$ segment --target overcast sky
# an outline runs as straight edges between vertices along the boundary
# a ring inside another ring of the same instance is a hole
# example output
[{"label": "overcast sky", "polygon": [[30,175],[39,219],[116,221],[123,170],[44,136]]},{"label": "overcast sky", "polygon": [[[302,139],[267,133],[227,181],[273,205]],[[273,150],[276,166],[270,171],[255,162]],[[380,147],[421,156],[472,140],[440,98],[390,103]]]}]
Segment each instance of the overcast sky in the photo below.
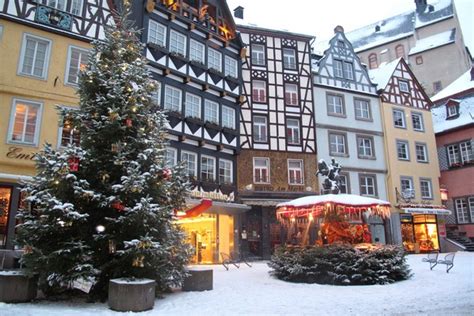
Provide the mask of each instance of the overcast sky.
[{"label": "overcast sky", "polygon": [[[256,24],[257,26],[280,29],[316,36],[316,42],[332,38],[333,30],[336,25],[342,25],[347,32],[394,15],[411,10],[415,8],[414,0],[304,0],[226,0],[231,11],[239,5],[244,7],[244,17],[246,22]],[[461,22],[464,39],[472,54],[474,55],[474,0],[455,0],[455,5]],[[428,0],[428,3],[436,3],[440,0]],[[236,23],[240,23],[237,18]]]}]

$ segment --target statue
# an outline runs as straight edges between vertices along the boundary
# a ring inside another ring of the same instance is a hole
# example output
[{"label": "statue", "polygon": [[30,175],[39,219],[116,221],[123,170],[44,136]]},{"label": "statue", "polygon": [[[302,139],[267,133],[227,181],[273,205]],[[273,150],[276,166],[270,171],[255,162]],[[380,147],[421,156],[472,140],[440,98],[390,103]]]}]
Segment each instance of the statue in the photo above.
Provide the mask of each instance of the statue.
[{"label": "statue", "polygon": [[318,162],[318,168],[316,176],[320,174],[322,175],[324,179],[322,183],[323,189],[323,194],[338,194],[340,191],[340,185],[341,185],[339,173],[342,167],[334,158],[331,159],[331,164],[329,165],[321,158]]}]

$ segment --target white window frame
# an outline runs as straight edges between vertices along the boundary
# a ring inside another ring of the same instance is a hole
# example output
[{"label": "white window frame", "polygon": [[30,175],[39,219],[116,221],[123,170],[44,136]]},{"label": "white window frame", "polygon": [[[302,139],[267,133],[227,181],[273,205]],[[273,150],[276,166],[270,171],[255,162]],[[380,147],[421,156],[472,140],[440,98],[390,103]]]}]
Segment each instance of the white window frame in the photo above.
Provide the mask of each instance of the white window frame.
[{"label": "white window frame", "polygon": [[[410,190],[414,192],[415,192],[414,187],[413,178],[404,176],[401,176],[400,179],[400,193],[402,193],[403,194],[405,190]],[[406,185],[404,184],[408,184],[408,186]]]},{"label": "white window frame", "polygon": [[[340,181],[339,190],[340,188],[340,193],[344,193],[349,194],[350,192],[350,185],[349,180],[350,182],[349,175],[347,174],[340,174],[339,183]],[[343,191],[342,189],[344,186],[345,190]]]},{"label": "white window frame", "polygon": [[189,59],[192,61],[196,61],[205,64],[205,45],[191,38],[190,42],[190,46]]},{"label": "white window frame", "polygon": [[[23,33],[20,56],[18,65],[17,74],[22,76],[26,76],[39,79],[45,79],[48,77],[49,63],[51,52],[52,41],[46,38],[37,36],[27,33]],[[36,62],[35,58],[37,53],[37,44],[35,44],[35,50],[33,58],[33,63],[31,66],[31,72],[29,73],[23,71],[24,62],[25,62],[26,45],[28,40],[32,40],[37,42],[42,42],[47,44],[46,48],[44,61],[42,67],[42,71],[41,75],[35,75],[34,70]]]},{"label": "white window frame", "polygon": [[333,62],[333,66],[334,76],[340,78],[344,78],[343,66],[343,62],[340,60],[334,59]]},{"label": "white window frame", "polygon": [[[270,184],[271,180],[270,179],[270,159],[266,157],[254,157],[253,160],[253,181],[254,183],[263,184]],[[256,162],[259,161],[257,160],[264,161],[265,166],[256,166]],[[267,176],[266,180],[263,176],[262,176],[262,170],[266,170]],[[257,178],[257,173],[259,173],[258,177]]]},{"label": "white window frame", "polygon": [[[345,134],[335,133],[329,133],[329,151],[331,155],[346,155],[347,153],[346,145],[347,143],[346,136]],[[342,146],[343,150],[342,152],[338,149],[342,148],[339,146]],[[333,150],[333,148],[335,149],[337,150]],[[334,139],[331,138],[334,137]]]},{"label": "white window frame", "polygon": [[219,103],[206,99],[205,98],[204,105],[204,121],[212,122],[213,123],[219,124]]},{"label": "white window frame", "polygon": [[[373,138],[368,136],[357,136],[357,143],[358,157],[367,159],[368,158],[374,158],[375,151],[374,150]],[[362,140],[362,145],[361,143]]]},{"label": "white window frame", "polygon": [[[211,156],[203,155],[201,155],[200,164],[200,177],[202,181],[215,181],[216,179],[216,158]],[[204,172],[203,169],[204,164],[203,159],[208,159],[206,160],[212,161],[212,164],[206,164],[207,166],[212,167],[212,173],[207,172],[205,173],[209,176],[203,177]]]},{"label": "white window frame", "polygon": [[[424,126],[423,117],[422,113],[412,112],[411,114],[412,118],[412,122],[413,130],[418,131],[424,131]],[[419,122],[419,127],[415,126],[415,118],[418,118]]]},{"label": "white window frame", "polygon": [[[27,145],[37,147],[40,134],[41,123],[43,106],[44,104],[40,102],[18,98],[13,98],[10,117],[8,133],[8,138],[7,143],[12,144],[16,144]],[[37,107],[37,114],[35,124],[35,129],[32,143],[24,141],[25,135],[26,126],[25,122],[27,115],[23,121],[23,125],[22,140],[13,140],[13,133],[15,124],[16,116],[16,109],[18,104],[24,104],[28,106]]]},{"label": "white window frame", "polygon": [[[234,182],[233,179],[233,162],[229,160],[223,159],[219,159],[219,183],[222,184],[231,184]],[[224,173],[222,174],[221,172],[223,169]]]},{"label": "white window frame", "polygon": [[[428,158],[427,145],[423,143],[417,143],[419,142],[415,143],[415,150],[416,158],[417,162],[428,162]],[[419,159],[420,157],[419,153],[421,153],[419,149],[422,148],[422,154],[424,159]]]},{"label": "white window frame", "polygon": [[224,70],[225,72],[223,73],[227,76],[230,76],[234,78],[238,78],[238,63],[236,59],[226,55],[224,59],[225,66]]},{"label": "white window frame", "polygon": [[266,82],[261,80],[253,80],[252,83],[252,102],[263,103],[267,102],[266,87]]},{"label": "white window frame", "polygon": [[[433,196],[432,183],[431,179],[421,178],[420,181],[420,190],[421,198],[424,199],[433,199]],[[426,192],[425,191],[426,188],[428,189],[428,195],[425,195]],[[427,183],[427,187],[423,187],[425,183],[426,185]]]},{"label": "white window frame", "polygon": [[468,204],[466,200],[461,198],[462,199],[455,199],[455,205],[457,221],[460,224],[469,223],[469,221]]},{"label": "white window frame", "polygon": [[192,117],[201,119],[201,114],[202,98],[194,94],[186,92],[185,97],[185,116],[188,117]]},{"label": "white window frame", "polygon": [[282,49],[283,61],[283,68],[285,69],[296,70],[297,68],[296,54],[296,50],[292,48],[284,48]]},{"label": "white window frame", "polygon": [[[197,173],[198,167],[197,157],[198,157],[196,153],[187,151],[181,151],[181,161],[185,163],[185,170],[190,177],[197,177]],[[188,159],[193,156],[193,160]],[[190,166],[194,166],[194,168],[190,168]]]},{"label": "white window frame", "polygon": [[291,117],[287,117],[286,122],[286,137],[288,145],[300,145],[301,143],[301,138],[300,123],[299,119]]},{"label": "white window frame", "polygon": [[[65,77],[64,82],[69,85],[77,86],[79,82],[79,74],[81,70],[81,66],[87,64],[88,60],[89,50],[85,49],[81,47],[70,45],[68,48],[68,54],[66,66]],[[74,50],[78,51],[79,55],[79,58],[76,65],[71,65],[72,59],[72,55]],[[71,82],[69,76],[72,75],[72,71],[76,71],[75,80],[76,81]]]},{"label": "white window frame", "polygon": [[458,115],[458,106],[456,105],[451,105],[447,106],[447,117],[450,118],[455,116]]},{"label": "white window frame", "polygon": [[[182,92],[181,90],[174,87],[173,86],[165,85],[165,98],[164,102],[163,109],[166,110],[177,112],[181,112],[182,102]],[[176,100],[178,101],[176,105]]]},{"label": "white window frame", "polygon": [[[392,109],[392,114],[394,127],[399,128],[406,128],[405,115],[404,111],[402,110],[396,109]],[[401,121],[402,125],[398,125],[397,123],[401,118]],[[398,117],[396,116],[401,115]]]},{"label": "white window frame", "polygon": [[404,80],[399,80],[398,84],[399,86],[400,92],[407,93],[411,92],[410,91],[409,84],[409,82]]},{"label": "white window frame", "polygon": [[343,72],[344,78],[350,80],[354,80],[354,67],[352,62],[343,61]]},{"label": "white window frame", "polygon": [[212,68],[220,72],[222,72],[222,53],[214,49],[209,47],[208,50],[208,68]]},{"label": "white window frame", "polygon": [[[253,140],[254,142],[263,143],[267,143],[268,141],[268,120],[267,116],[261,115],[254,115],[253,120],[253,125],[252,129],[253,133]],[[258,122],[257,123],[256,118],[260,118],[264,119],[264,122]],[[262,133],[263,135],[265,137],[262,137]],[[264,133],[261,132],[264,131]]]},{"label": "white window frame", "polygon": [[179,54],[183,56],[186,56],[186,51],[187,37],[183,34],[177,31],[172,29],[170,32],[169,44],[169,48],[170,52],[173,52]]},{"label": "white window frame", "polygon": [[151,93],[150,97],[151,103],[157,106],[160,106],[161,104],[161,82],[154,80],[154,82],[153,82],[156,87],[156,89]]},{"label": "white window frame", "polygon": [[260,44],[251,44],[251,59],[252,65],[263,66],[265,65],[265,46]]},{"label": "white window frame", "polygon": [[474,160],[474,152],[472,142],[471,140],[467,140],[469,141],[460,142],[459,145],[459,151],[462,163],[465,163]]},{"label": "white window frame", "polygon": [[372,120],[371,113],[371,108],[370,101],[368,100],[355,98],[354,100],[355,114],[355,118],[358,120],[363,120],[367,121]]},{"label": "white window frame", "polygon": [[71,0],[70,9],[70,13],[74,15],[80,16],[82,12],[82,6],[83,0]]},{"label": "white window frame", "polygon": [[297,106],[299,105],[298,98],[298,85],[296,84],[286,83],[284,86],[285,103],[286,105]]},{"label": "white window frame", "polygon": [[152,43],[163,47],[166,47],[167,33],[167,27],[164,25],[158,22],[151,19],[149,20],[148,31],[148,36],[147,41],[148,43]]},{"label": "white window frame", "polygon": [[233,108],[226,106],[222,106],[222,126],[225,127],[232,129],[235,129],[235,111]]},{"label": "white window frame", "polygon": [[[360,195],[363,196],[373,196],[371,197],[377,196],[377,188],[376,177],[373,175],[359,175],[359,181],[360,181],[359,185]],[[372,184],[368,183],[368,179],[372,179]],[[369,194],[370,189],[374,190],[373,191],[373,194]],[[365,191],[365,193],[363,193],[363,188]]]},{"label": "white window frame", "polygon": [[164,166],[171,167],[175,166],[177,163],[177,149],[172,147],[167,147],[165,148],[164,161]]},{"label": "white window frame", "polygon": [[[288,184],[291,185],[303,185],[304,183],[304,175],[303,160],[299,159],[288,159],[287,161],[288,177]],[[293,163],[297,163],[299,167],[294,167],[290,165]],[[298,171],[300,175],[299,179],[299,183],[297,175]]]},{"label": "white window frame", "polygon": [[[407,161],[409,161],[410,160],[409,145],[408,141],[402,140],[396,140],[396,148],[397,156],[398,160]],[[400,145],[401,146],[402,144],[405,149],[406,157],[401,157],[400,154],[401,153],[399,149],[401,149]]]},{"label": "white window frame", "polygon": [[460,152],[458,144],[451,144],[453,145],[448,145],[447,148],[448,162],[450,166],[461,162]]},{"label": "white window frame", "polygon": [[468,203],[471,219],[471,222],[474,222],[474,197],[470,196],[472,197],[468,197],[467,201]]},{"label": "white window frame", "polygon": [[[75,144],[74,143],[74,136],[75,134],[79,134],[79,131],[74,128],[72,129],[71,130],[68,136],[69,140],[67,145],[63,145],[62,140],[63,140],[64,126],[64,121],[65,117],[62,117],[62,121],[58,129],[58,133],[57,148],[61,149],[62,148],[66,148],[68,144],[69,145]],[[71,107],[62,106],[61,108],[64,109],[74,110],[78,110],[77,108]]]},{"label": "white window frame", "polygon": [[[345,109],[344,100],[343,96],[334,94],[327,94],[327,105],[328,115],[339,116],[345,116]],[[339,103],[337,102],[335,101],[339,101]]]}]

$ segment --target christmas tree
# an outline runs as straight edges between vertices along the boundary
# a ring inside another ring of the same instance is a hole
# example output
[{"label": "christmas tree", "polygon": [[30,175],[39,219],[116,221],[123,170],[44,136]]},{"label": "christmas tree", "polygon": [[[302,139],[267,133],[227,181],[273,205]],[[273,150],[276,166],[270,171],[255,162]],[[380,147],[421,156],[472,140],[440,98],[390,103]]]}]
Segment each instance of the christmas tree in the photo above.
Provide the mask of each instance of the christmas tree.
[{"label": "christmas tree", "polygon": [[39,274],[41,287],[48,293],[54,293],[69,288],[79,280],[93,283],[90,296],[104,298],[107,292],[108,282],[111,278],[122,277],[155,279],[159,290],[163,290],[172,285],[180,285],[184,276],[184,268],[189,256],[189,248],[184,242],[183,233],[173,222],[174,211],[183,207],[187,190],[187,182],[182,166],[168,167],[165,157],[165,130],[166,118],[159,108],[151,102],[151,96],[157,88],[146,67],[146,60],[141,54],[143,47],[127,19],[129,9],[126,4],[123,14],[117,14],[114,27],[106,28],[105,41],[95,41],[88,63],[81,72],[79,85],[80,109],[76,111],[62,111],[63,120],[80,131],[80,144],[61,151],[54,150],[51,145],[46,145],[37,157],[38,174],[24,186],[30,208],[20,211],[17,242],[26,250],[22,260],[27,270]]}]

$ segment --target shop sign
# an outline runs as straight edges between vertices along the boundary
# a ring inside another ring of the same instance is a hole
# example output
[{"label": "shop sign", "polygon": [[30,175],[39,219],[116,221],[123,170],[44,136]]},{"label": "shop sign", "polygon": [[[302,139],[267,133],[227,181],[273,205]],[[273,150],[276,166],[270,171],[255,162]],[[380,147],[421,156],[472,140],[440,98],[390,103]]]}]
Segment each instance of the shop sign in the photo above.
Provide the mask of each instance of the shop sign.
[{"label": "shop sign", "polygon": [[24,153],[22,148],[13,146],[11,148],[10,146],[5,156],[8,158],[12,159],[23,160],[28,160],[33,161],[36,155],[36,153]]},{"label": "shop sign", "polygon": [[234,198],[233,194],[231,195],[223,194],[219,192],[208,192],[202,191],[195,190],[191,191],[191,196],[197,198],[207,198],[218,201],[233,202]]},{"label": "shop sign", "polygon": [[446,237],[446,227],[444,223],[438,223],[438,232],[440,237]]}]

